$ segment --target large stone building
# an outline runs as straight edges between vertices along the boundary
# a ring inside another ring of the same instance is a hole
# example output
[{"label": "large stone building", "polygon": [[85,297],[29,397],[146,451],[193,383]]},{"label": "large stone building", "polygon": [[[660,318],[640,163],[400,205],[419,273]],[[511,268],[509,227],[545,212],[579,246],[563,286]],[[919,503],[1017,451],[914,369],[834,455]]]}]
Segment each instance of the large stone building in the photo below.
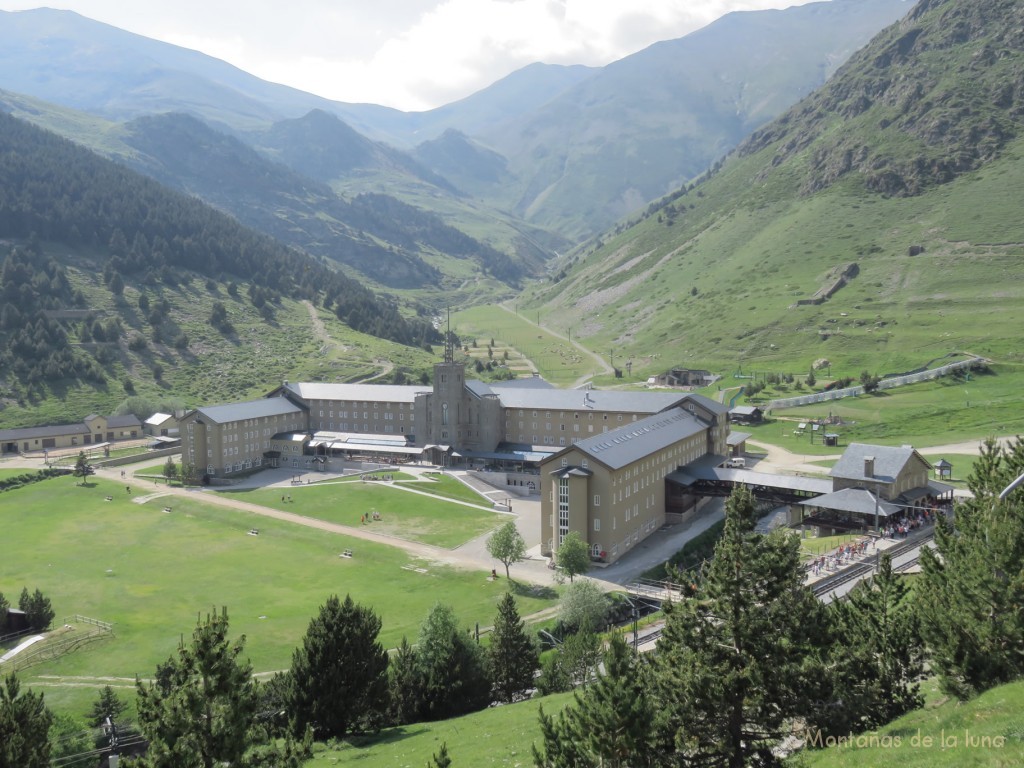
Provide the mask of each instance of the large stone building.
[{"label": "large stone building", "polygon": [[[694,394],[555,389],[539,378],[490,384],[465,378],[465,365],[454,361],[450,352],[435,366],[433,386],[414,386],[286,382],[259,400],[196,409],[182,416],[183,462],[213,479],[268,466],[307,470],[322,468],[335,458],[368,458],[380,460],[422,460],[441,465],[455,464],[502,471],[510,490],[541,493],[545,526],[541,550],[553,554],[568,530],[578,530],[598,557],[613,561],[666,522],[665,476],[690,461],[713,454],[724,459],[728,452],[727,409],[707,398]],[[554,504],[555,486],[569,496],[568,509]]]},{"label": "large stone building", "polygon": [[666,523],[671,513],[678,519],[696,509],[696,501],[687,509],[671,512],[667,496],[667,476],[688,464],[711,457],[717,462],[724,461],[728,453],[727,441],[729,428],[726,408],[703,396],[689,395],[649,416],[630,420],[627,424],[582,440],[544,459],[541,464],[542,552],[553,555],[569,531],[577,531],[590,548],[592,557],[607,562],[614,562]]}]

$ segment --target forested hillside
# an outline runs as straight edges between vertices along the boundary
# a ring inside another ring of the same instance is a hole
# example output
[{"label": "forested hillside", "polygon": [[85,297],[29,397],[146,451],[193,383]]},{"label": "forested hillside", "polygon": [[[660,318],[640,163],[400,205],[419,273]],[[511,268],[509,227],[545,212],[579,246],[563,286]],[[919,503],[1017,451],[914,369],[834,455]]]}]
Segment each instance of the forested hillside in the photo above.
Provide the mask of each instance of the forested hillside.
[{"label": "forested hillside", "polygon": [[446,276],[435,262],[438,255],[472,260],[482,274],[514,286],[533,265],[524,265],[442,221],[439,216],[384,194],[357,194],[348,199],[340,196],[326,183],[344,172],[370,173],[382,167],[435,188],[435,194],[454,194],[447,182],[423,170],[417,171],[412,157],[362,138],[337,118],[323,113],[312,113],[305,118],[276,125],[256,143],[262,143],[261,151],[282,162],[275,162],[232,136],[216,131],[195,118],[179,113],[138,118],[125,125],[125,143],[136,152],[128,164],[172,187],[194,194],[237,217],[242,223],[313,254],[323,256],[348,267],[390,290],[443,286]]},{"label": "forested hillside", "polygon": [[[422,346],[438,337],[428,320],[403,318],[396,307],[334,269],[251,230],[193,198],[170,191],[155,182],[97,156],[72,143],[4,114],[0,114],[0,238],[23,245],[8,249],[0,286],[5,301],[0,326],[0,360],[20,386],[33,388],[61,379],[103,380],[103,375],[86,346],[69,346],[66,323],[72,322],[79,342],[97,342],[96,329],[103,336],[124,337],[125,327],[95,326],[86,297],[71,290],[62,263],[45,254],[40,242],[61,244],[69,253],[85,254],[98,267],[110,292],[119,297],[129,284],[171,291],[197,277],[216,283],[248,283],[247,300],[270,328],[282,299],[305,300],[326,308],[355,330],[405,345]],[[186,349],[188,344],[170,324],[161,331],[160,304],[139,309],[153,321],[156,338]]]}]

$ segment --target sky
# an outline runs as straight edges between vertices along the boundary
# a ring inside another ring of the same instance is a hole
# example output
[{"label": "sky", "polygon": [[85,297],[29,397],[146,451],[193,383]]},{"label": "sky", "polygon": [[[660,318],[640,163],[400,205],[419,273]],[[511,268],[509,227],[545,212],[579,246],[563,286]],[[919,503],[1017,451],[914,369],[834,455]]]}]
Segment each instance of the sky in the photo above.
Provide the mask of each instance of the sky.
[{"label": "sky", "polygon": [[[200,51],[226,61],[259,77],[339,101],[375,103],[408,111],[428,110],[470,95],[529,63],[604,65],[660,41],[682,37],[731,11],[789,7],[811,1],[805,0],[65,0],[55,0],[47,6],[65,9],[137,34]],[[0,9],[11,11],[39,7],[41,3],[0,0]]]}]

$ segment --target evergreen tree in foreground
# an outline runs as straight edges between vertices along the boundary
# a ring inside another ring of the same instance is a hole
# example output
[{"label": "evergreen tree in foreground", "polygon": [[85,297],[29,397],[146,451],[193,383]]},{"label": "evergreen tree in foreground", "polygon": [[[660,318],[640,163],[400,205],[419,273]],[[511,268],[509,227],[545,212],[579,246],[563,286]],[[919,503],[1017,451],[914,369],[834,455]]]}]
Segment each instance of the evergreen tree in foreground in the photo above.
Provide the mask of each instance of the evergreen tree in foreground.
[{"label": "evergreen tree in foreground", "polygon": [[743,486],[734,491],[727,502],[724,531],[695,597],[670,607],[654,665],[657,706],[656,724],[663,753],[671,764],[715,765],[736,768],[752,764],[773,765],[780,761],[772,750],[787,733],[786,726],[792,718],[805,715],[816,692],[812,684],[821,677],[818,661],[822,607],[804,585],[797,537],[779,533],[765,536],[752,532],[756,518],[753,495]]},{"label": "evergreen tree in foreground", "polygon": [[534,687],[534,675],[539,666],[539,654],[535,643],[525,629],[525,624],[520,617],[512,593],[506,593],[499,603],[490,645],[487,650],[487,657],[493,688],[493,698],[498,701],[509,703],[521,698],[526,698],[528,691]]},{"label": "evergreen tree in foreground", "polygon": [[152,768],[215,768],[224,764],[239,765],[253,741],[252,727],[258,693],[249,662],[239,661],[244,645],[244,636],[234,643],[227,638],[228,620],[226,615],[215,615],[197,623],[190,642],[179,647],[177,654],[158,668],[156,681],[151,683],[137,682],[139,727],[150,743],[142,765]]},{"label": "evergreen tree in foreground", "polygon": [[48,740],[48,733],[53,717],[45,706],[42,694],[21,693],[18,679],[12,673],[0,686],[0,768],[48,768],[50,763],[50,746]]},{"label": "evergreen tree in foreground", "polygon": [[923,572],[921,588],[915,592],[923,633],[944,691],[964,700],[993,686],[1024,677],[1024,488],[1017,487],[1000,500],[1000,495],[1024,470],[1024,440],[1019,438],[1006,449],[988,440],[967,482],[973,496],[957,503],[953,523],[940,516],[935,529],[935,551],[923,547],[920,560]]},{"label": "evergreen tree in foreground", "polygon": [[918,682],[923,674],[924,650],[920,636],[918,619],[908,599],[908,588],[900,576],[892,570],[890,557],[886,554],[880,559],[878,575],[858,584],[848,595],[848,599],[831,603],[828,610],[833,637],[829,665],[833,688],[831,705],[820,709],[815,715],[821,732],[837,735],[877,728],[923,705]]},{"label": "evergreen tree in foreground", "polygon": [[543,751],[533,746],[534,765],[538,768],[643,768],[657,764],[651,724],[654,717],[654,705],[650,695],[649,671],[620,635],[614,635],[604,659],[604,671],[595,682],[575,694],[573,702],[555,718],[540,711]]},{"label": "evergreen tree in foreground", "polygon": [[301,646],[293,652],[289,704],[296,734],[302,734],[309,725],[318,739],[343,738],[349,734],[377,727],[383,718],[387,697],[388,654],[377,639],[382,622],[372,610],[355,604],[349,595],[342,603],[337,596],[331,596],[321,608],[318,616],[311,621]]},{"label": "evergreen tree in foreground", "polygon": [[487,676],[483,655],[478,645],[458,625],[451,607],[437,603],[424,622],[415,651],[416,665],[422,696],[420,717],[425,720],[440,720],[482,709],[489,703],[491,686]]}]

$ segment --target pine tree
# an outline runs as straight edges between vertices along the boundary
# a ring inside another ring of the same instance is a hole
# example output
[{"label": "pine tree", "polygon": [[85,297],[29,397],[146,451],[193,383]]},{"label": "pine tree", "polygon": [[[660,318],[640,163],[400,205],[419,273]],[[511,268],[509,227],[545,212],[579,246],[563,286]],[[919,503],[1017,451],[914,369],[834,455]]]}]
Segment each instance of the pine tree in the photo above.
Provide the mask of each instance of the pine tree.
[{"label": "pine tree", "polygon": [[95,728],[101,727],[109,717],[112,721],[117,722],[126,709],[128,705],[119,698],[111,686],[104,686],[100,691],[99,695],[86,715],[86,719],[89,726]]},{"label": "pine tree", "polygon": [[388,655],[378,639],[382,622],[372,610],[358,605],[347,595],[343,603],[333,594],[320,609],[318,616],[311,621],[301,646],[293,652],[289,704],[296,734],[301,734],[310,725],[317,739],[339,738],[379,726],[386,706]]},{"label": "pine tree", "polygon": [[890,556],[882,555],[877,575],[857,585],[849,594],[847,600],[830,603],[829,611],[833,637],[829,665],[832,682],[831,705],[818,710],[816,724],[824,733],[841,734],[876,728],[922,705],[918,681],[923,673],[924,653],[917,616],[907,598],[909,588],[892,569]]},{"label": "pine tree", "polygon": [[483,656],[478,645],[458,626],[451,608],[437,603],[422,626],[416,649],[417,667],[423,695],[420,716],[426,720],[439,720],[481,709],[489,703],[491,685],[487,677]]},{"label": "pine tree", "polygon": [[1024,472],[1024,440],[1018,439],[1006,449],[987,440],[967,482],[973,496],[956,504],[953,524],[940,515],[935,529],[935,551],[923,548],[920,561],[923,570],[921,589],[915,591],[923,635],[945,691],[963,699],[994,686],[1024,676],[1024,550],[1024,489],[1017,487],[1000,500],[1001,493]]},{"label": "pine tree", "polygon": [[0,768],[50,768],[50,749],[48,733],[52,720],[52,715],[45,706],[42,694],[21,693],[18,679],[11,673],[0,687]]},{"label": "pine tree", "polygon": [[765,536],[754,533],[755,507],[752,493],[744,486],[734,491],[727,502],[724,531],[695,597],[670,608],[655,664],[660,746],[678,762],[721,765],[736,768],[750,764],[769,765],[779,762],[772,749],[784,735],[786,722],[807,712],[818,649],[821,606],[804,585],[797,537],[778,533]]},{"label": "pine tree", "polygon": [[422,704],[422,685],[415,652],[404,635],[401,642],[390,660],[388,671],[388,691],[389,705],[388,714],[390,722],[401,725],[417,721]]},{"label": "pine tree", "polygon": [[534,675],[539,666],[539,655],[536,645],[525,629],[525,624],[520,618],[514,598],[511,593],[506,593],[500,602],[487,654],[490,676],[493,686],[493,696],[495,700],[509,703],[521,698],[534,686]]},{"label": "pine tree", "polygon": [[443,742],[439,751],[437,754],[433,755],[431,762],[427,764],[427,768],[450,768],[451,764],[451,760],[448,751],[446,742]]},{"label": "pine tree", "polygon": [[543,751],[533,746],[534,763],[539,768],[640,768],[656,764],[656,751],[651,728],[654,712],[647,669],[619,635],[614,635],[604,659],[604,671],[595,682],[574,695],[574,701],[555,719],[540,712]]},{"label": "pine tree", "polygon": [[45,630],[50,626],[55,615],[49,598],[45,597],[38,588],[31,595],[26,588],[23,588],[19,601],[19,607],[26,615],[26,620],[30,628],[37,632]]},{"label": "pine tree", "polygon": [[224,763],[238,765],[253,741],[252,725],[257,703],[257,691],[249,663],[240,661],[244,646],[244,636],[234,643],[229,640],[227,615],[215,615],[197,623],[190,642],[179,647],[177,654],[158,667],[156,680],[150,684],[137,681],[139,727],[150,743],[143,764],[149,768],[213,768]]}]

